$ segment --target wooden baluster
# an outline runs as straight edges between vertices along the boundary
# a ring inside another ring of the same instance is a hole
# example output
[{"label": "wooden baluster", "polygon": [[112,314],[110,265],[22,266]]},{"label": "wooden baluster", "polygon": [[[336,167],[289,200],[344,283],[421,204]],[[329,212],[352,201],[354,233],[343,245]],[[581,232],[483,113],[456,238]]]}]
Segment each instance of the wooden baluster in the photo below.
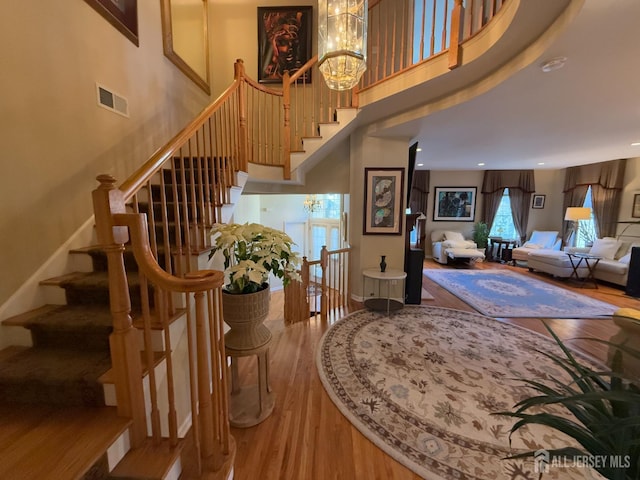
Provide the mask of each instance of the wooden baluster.
[{"label": "wooden baluster", "polygon": [[142,385],[142,371],[136,330],[132,325],[130,314],[131,307],[123,256],[124,246],[128,239],[126,227],[113,226],[112,214],[125,212],[125,202],[121,191],[115,188],[116,179],[109,175],[101,175],[96,178],[100,184],[92,193],[98,240],[106,254],[109,274],[110,307],[113,318],[113,331],[109,338],[112,366],[115,375],[118,415],[132,419],[130,434],[132,447],[140,446],[147,434],[144,396]]},{"label": "wooden baluster", "polygon": [[284,166],[283,171],[284,179],[289,180],[291,177],[291,165],[290,161],[291,147],[291,132],[290,119],[291,97],[291,89],[290,76],[288,71],[285,71],[283,78],[283,95],[282,102],[284,119],[283,120],[282,139]]},{"label": "wooden baluster", "polygon": [[205,458],[211,457],[214,453],[213,430],[213,419],[210,386],[210,374],[208,357],[207,332],[207,324],[205,318],[205,302],[206,300],[204,292],[196,292],[194,295],[195,300],[196,330],[197,379],[198,387],[198,399],[199,407],[197,420],[200,424],[202,447],[201,455]]},{"label": "wooden baluster", "polygon": [[190,399],[192,420],[192,430],[194,445],[197,456],[197,470],[200,475],[202,471],[202,461],[201,463],[202,454],[200,424],[197,420],[198,402],[198,387],[196,349],[194,338],[194,333],[191,309],[188,298],[188,294],[185,294],[185,300],[187,307],[186,314],[186,333],[188,350]]},{"label": "wooden baluster", "polygon": [[[159,444],[161,439],[160,414],[158,407],[156,378],[155,375],[155,365],[153,347],[151,335],[151,317],[149,304],[148,283],[146,275],[141,272],[139,273],[143,324],[144,352],[148,372],[151,407],[150,413],[152,437],[155,444]],[[165,309],[166,305],[159,305],[158,309]]]},{"label": "wooden baluster", "polygon": [[326,322],[327,318],[328,303],[327,286],[327,279],[328,257],[326,246],[322,246],[321,253],[321,269],[322,273],[321,284],[321,303],[320,307],[321,315],[321,320]]},{"label": "wooden baluster", "polygon": [[216,332],[216,351],[218,352],[221,367],[220,372],[220,384],[219,397],[221,400],[220,420],[221,430],[222,453],[226,455],[230,452],[231,444],[231,436],[229,418],[229,407],[228,402],[229,396],[228,391],[228,387],[226,355],[224,340],[224,331],[222,299],[222,290],[220,286],[213,291],[214,305],[214,316]]},{"label": "wooden baluster", "polygon": [[447,44],[446,40],[447,38],[448,20],[449,10],[448,8],[449,4],[449,0],[444,0],[444,4],[443,21],[441,39],[441,47],[439,53],[447,49]]},{"label": "wooden baluster", "polygon": [[[159,289],[158,298],[159,303],[158,308],[161,323],[163,332],[165,348],[165,358],[167,381],[168,411],[169,437],[171,446],[176,446],[178,438],[177,425],[177,417],[175,397],[174,375],[173,362],[173,352],[170,331],[169,319],[168,298],[171,294],[162,289]],[[187,302],[187,309],[190,307]]]},{"label": "wooden baluster", "polygon": [[173,156],[170,161],[171,161],[172,194],[174,218],[174,229],[176,253],[176,275],[179,276],[183,275],[185,271],[183,264],[183,252],[182,231],[179,205],[178,198],[178,176],[176,170],[177,164],[180,160],[182,152],[181,149],[178,153],[180,157]]}]

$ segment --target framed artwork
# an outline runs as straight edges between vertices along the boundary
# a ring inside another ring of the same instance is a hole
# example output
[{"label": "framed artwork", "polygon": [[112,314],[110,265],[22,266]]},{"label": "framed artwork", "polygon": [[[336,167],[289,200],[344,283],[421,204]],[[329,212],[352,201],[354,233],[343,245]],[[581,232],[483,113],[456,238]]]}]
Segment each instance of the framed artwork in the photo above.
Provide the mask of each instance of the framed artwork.
[{"label": "framed artwork", "polygon": [[402,235],[404,172],[404,168],[365,168],[364,203],[364,216],[363,235],[370,235],[375,234]]},{"label": "framed artwork", "polygon": [[461,221],[472,222],[475,218],[475,211],[477,192],[477,187],[435,187],[435,194],[433,221]]},{"label": "framed artwork", "polygon": [[640,194],[635,194],[634,197],[631,216],[634,218],[640,218]]},{"label": "framed artwork", "polygon": [[532,200],[532,208],[535,209],[542,209],[544,208],[545,200],[546,195],[533,195]]},{"label": "framed artwork", "polygon": [[84,0],[132,42],[139,47],[138,32],[137,0]]},{"label": "framed artwork", "polygon": [[[312,17],[312,6],[284,6],[282,7],[258,7],[258,82],[263,83],[281,83],[285,71],[292,75],[304,65],[311,57]],[[311,75],[309,70],[298,80],[307,83],[311,83]]]}]

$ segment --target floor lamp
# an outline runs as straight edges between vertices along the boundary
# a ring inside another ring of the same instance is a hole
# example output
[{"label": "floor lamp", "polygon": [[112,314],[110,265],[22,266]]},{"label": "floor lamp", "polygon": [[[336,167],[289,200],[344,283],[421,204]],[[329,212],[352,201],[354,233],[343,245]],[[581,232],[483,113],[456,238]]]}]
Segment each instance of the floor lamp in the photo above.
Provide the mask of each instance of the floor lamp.
[{"label": "floor lamp", "polygon": [[[578,220],[587,220],[591,218],[591,208],[585,207],[568,207],[565,214],[564,221],[571,221],[571,226],[567,234],[565,245],[568,246],[575,246],[575,236],[578,232]],[[568,244],[571,242],[571,245]]]}]

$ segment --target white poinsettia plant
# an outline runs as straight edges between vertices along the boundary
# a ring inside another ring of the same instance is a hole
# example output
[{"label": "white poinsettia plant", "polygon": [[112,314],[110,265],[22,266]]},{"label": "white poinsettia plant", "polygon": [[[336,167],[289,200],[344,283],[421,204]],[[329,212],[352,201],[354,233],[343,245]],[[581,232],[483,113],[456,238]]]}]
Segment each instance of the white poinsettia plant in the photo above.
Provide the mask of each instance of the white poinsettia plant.
[{"label": "white poinsettia plant", "polygon": [[209,258],[220,250],[224,256],[225,278],[225,290],[230,293],[238,294],[243,293],[253,293],[265,288],[270,273],[283,280],[285,286],[293,279],[299,279],[297,269],[300,264],[300,258],[297,253],[292,251],[293,241],[287,234],[279,230],[254,223],[238,224],[214,224],[210,232],[214,237],[214,246]]}]

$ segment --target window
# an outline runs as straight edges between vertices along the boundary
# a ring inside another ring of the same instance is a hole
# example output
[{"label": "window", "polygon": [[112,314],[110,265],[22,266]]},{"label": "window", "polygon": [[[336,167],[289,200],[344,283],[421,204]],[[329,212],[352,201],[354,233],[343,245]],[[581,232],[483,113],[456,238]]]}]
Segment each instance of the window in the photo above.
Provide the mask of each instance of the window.
[{"label": "window", "polygon": [[591,219],[587,220],[578,220],[578,226],[577,235],[575,243],[577,247],[582,247],[591,246],[596,238],[597,238],[595,220],[592,203],[592,193],[591,186],[589,186],[582,206],[585,207],[591,208]]},{"label": "window", "polygon": [[509,195],[509,189],[505,188],[499,207],[490,230],[490,236],[495,237],[501,237],[505,239],[519,239],[514,225]]},{"label": "window", "polygon": [[341,248],[341,233],[343,226],[341,225],[342,199],[342,194],[318,194],[313,197],[320,202],[319,206],[309,213],[309,250],[308,254],[309,260],[319,260],[322,246],[326,246],[328,250],[333,250]]}]

